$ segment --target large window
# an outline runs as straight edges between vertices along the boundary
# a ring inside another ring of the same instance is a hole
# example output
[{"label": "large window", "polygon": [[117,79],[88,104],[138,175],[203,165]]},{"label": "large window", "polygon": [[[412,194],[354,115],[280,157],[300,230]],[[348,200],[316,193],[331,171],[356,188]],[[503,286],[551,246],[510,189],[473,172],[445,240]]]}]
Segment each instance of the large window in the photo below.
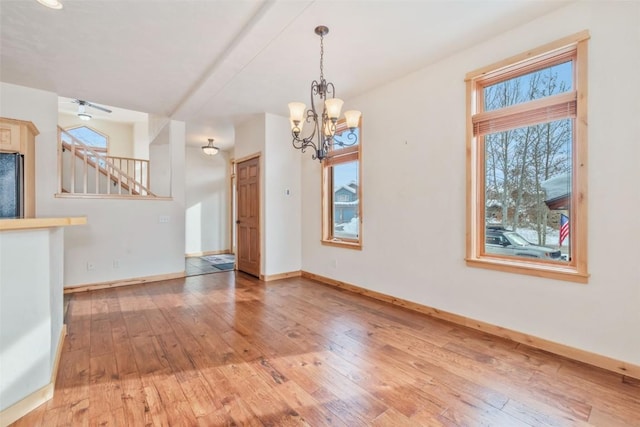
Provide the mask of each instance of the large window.
[{"label": "large window", "polygon": [[468,200],[467,215],[467,264],[474,266],[582,282],[587,281],[586,198],[587,86],[586,61],[588,33],[582,32],[467,75],[468,130],[467,135]]},{"label": "large window", "polygon": [[[344,122],[339,121],[333,146],[327,158],[323,161],[322,176],[322,207],[323,213],[322,242],[326,244],[361,249],[362,204],[361,203],[362,189],[360,177],[361,171],[360,153],[361,147],[361,126],[355,129],[352,134]],[[351,145],[356,138],[356,143]]]}]

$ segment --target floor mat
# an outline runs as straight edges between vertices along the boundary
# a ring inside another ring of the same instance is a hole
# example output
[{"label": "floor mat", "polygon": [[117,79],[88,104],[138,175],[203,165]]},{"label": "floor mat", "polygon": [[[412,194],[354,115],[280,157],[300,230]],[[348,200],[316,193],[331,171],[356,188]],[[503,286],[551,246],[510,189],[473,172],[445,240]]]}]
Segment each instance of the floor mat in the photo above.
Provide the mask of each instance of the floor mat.
[{"label": "floor mat", "polygon": [[229,263],[225,264],[215,264],[212,266],[216,268],[216,269],[224,271],[229,270],[233,270],[235,266],[235,263]]},{"label": "floor mat", "polygon": [[235,266],[235,258],[233,254],[224,254],[220,255],[214,255],[202,257],[185,257],[185,276],[194,276],[198,275],[228,271],[232,271]]},{"label": "floor mat", "polygon": [[218,255],[214,255],[204,256],[200,258],[214,265],[219,265],[224,264],[235,263],[235,256],[232,254],[222,254]]}]

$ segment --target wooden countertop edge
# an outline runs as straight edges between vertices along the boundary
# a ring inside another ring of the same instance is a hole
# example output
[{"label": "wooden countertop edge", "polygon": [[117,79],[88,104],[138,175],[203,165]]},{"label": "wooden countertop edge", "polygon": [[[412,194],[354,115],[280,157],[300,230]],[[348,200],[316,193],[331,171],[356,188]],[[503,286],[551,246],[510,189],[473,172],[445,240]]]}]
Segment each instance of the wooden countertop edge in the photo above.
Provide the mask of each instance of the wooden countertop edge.
[{"label": "wooden countertop edge", "polygon": [[3,219],[0,220],[0,231],[23,230],[66,226],[77,225],[83,225],[87,223],[87,217],[53,217],[51,218],[25,218]]}]

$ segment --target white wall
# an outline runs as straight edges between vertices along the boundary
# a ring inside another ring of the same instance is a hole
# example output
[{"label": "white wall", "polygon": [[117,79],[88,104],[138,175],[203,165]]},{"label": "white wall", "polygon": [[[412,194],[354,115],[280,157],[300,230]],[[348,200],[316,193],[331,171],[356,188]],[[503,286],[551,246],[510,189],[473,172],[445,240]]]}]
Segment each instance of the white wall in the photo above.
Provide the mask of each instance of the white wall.
[{"label": "white wall", "polygon": [[48,270],[50,293],[49,302],[50,304],[49,311],[51,319],[51,326],[50,330],[51,338],[50,358],[49,362],[52,369],[55,362],[55,359],[60,339],[60,335],[64,321],[63,296],[64,270],[64,228],[53,228],[48,230],[49,234],[49,245],[48,249],[49,257],[48,262],[49,272]]},{"label": "white wall", "polygon": [[171,196],[171,181],[172,177],[170,135],[170,127],[167,125],[162,129],[148,146],[149,160],[149,187],[152,193],[158,196],[167,197]]},{"label": "white wall", "polygon": [[81,126],[86,126],[108,136],[108,155],[116,157],[123,157],[134,158],[134,129],[132,124],[128,123],[115,122],[93,118],[89,121],[83,121],[74,114],[58,113],[58,125],[64,129]]},{"label": "white wall", "polygon": [[301,166],[300,151],[292,149],[290,124],[288,118],[267,114],[265,118],[265,185],[264,189],[265,211],[265,227],[264,234],[265,244],[264,275],[272,275],[300,270],[301,264]]},{"label": "white wall", "polygon": [[216,156],[208,156],[203,153],[200,147],[187,146],[186,151],[186,162],[188,166],[185,171],[186,200],[185,249],[185,254],[231,250],[229,228],[229,200],[230,186],[228,153],[221,151]]},{"label": "white wall", "polygon": [[63,228],[46,228],[35,230],[8,231],[0,233],[0,412],[51,382],[56,353],[59,347],[63,321]]},{"label": "white wall", "polygon": [[261,218],[261,252],[262,256],[261,275],[274,275],[301,270],[301,230],[300,153],[292,148],[290,140],[291,136],[289,123],[287,118],[269,114],[263,114],[254,117],[236,128],[235,158],[239,159],[257,153],[262,153],[260,166],[261,188],[260,212]]},{"label": "white wall", "polygon": [[256,115],[236,127],[235,132],[234,157],[236,160],[244,158],[264,151],[265,147],[265,123],[266,119],[265,115],[262,114]]},{"label": "white wall", "polygon": [[[172,121],[168,126],[168,153],[171,157],[171,200],[120,200],[65,198],[56,198],[57,184],[57,125],[58,115],[57,94],[4,83],[0,83],[0,116],[32,121],[41,133],[36,138],[36,215],[41,217],[48,216],[87,216],[88,225],[68,228],[64,235],[64,286],[72,286],[183,272],[184,268],[184,217],[185,213],[184,194],[184,123]],[[169,217],[169,223],[159,223],[160,217]],[[95,265],[94,270],[87,270],[87,261]],[[114,267],[114,260],[118,261],[118,266]]]},{"label": "white wall", "polygon": [[[50,277],[51,270],[49,254],[50,246],[50,229],[0,232],[0,412],[49,383],[51,378],[53,356],[57,347],[61,330],[62,304],[62,293],[61,282],[56,282],[57,276]],[[51,311],[53,290],[58,290],[60,306]]]},{"label": "white wall", "polygon": [[149,144],[150,140],[149,136],[149,125],[148,121],[141,121],[133,123],[133,133],[134,137],[133,154],[132,158],[143,159],[149,159]]},{"label": "white wall", "polygon": [[[64,238],[62,230],[46,230],[27,233],[3,233],[2,250],[0,273],[3,290],[0,298],[2,335],[0,346],[2,350],[2,369],[8,372],[0,372],[1,382],[0,410],[4,409],[49,382],[63,322],[63,280],[62,260],[66,255],[61,250]],[[0,117],[32,121],[39,131],[35,144],[36,188],[36,216],[54,216],[47,213],[57,187],[57,134],[58,98],[56,94],[0,82]],[[24,244],[30,253],[30,257],[20,256],[18,248]],[[20,301],[31,301],[28,310],[15,304],[16,299]],[[13,297],[8,299],[7,288]],[[10,329],[5,329],[5,325],[11,325]],[[32,286],[22,286],[25,282]]]},{"label": "white wall", "polygon": [[[357,251],[320,245],[320,176],[310,158],[303,162],[303,270],[433,307],[636,364],[640,364],[640,222],[637,217],[640,205],[638,160],[640,156],[640,81],[637,76],[640,65],[640,2],[577,2],[419,71],[347,102],[349,107],[363,110],[363,251]],[[592,276],[586,285],[467,267],[465,263],[465,73],[585,29],[592,33],[589,48],[589,270]]]}]

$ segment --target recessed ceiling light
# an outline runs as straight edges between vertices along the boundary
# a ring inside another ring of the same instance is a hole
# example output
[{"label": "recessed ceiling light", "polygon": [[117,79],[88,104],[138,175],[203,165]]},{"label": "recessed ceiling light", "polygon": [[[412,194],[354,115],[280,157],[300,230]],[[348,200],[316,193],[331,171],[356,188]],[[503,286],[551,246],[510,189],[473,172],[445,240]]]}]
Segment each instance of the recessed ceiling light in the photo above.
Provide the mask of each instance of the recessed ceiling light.
[{"label": "recessed ceiling light", "polygon": [[39,3],[49,8],[58,10],[63,8],[63,6],[61,2],[57,0],[37,0]]}]

